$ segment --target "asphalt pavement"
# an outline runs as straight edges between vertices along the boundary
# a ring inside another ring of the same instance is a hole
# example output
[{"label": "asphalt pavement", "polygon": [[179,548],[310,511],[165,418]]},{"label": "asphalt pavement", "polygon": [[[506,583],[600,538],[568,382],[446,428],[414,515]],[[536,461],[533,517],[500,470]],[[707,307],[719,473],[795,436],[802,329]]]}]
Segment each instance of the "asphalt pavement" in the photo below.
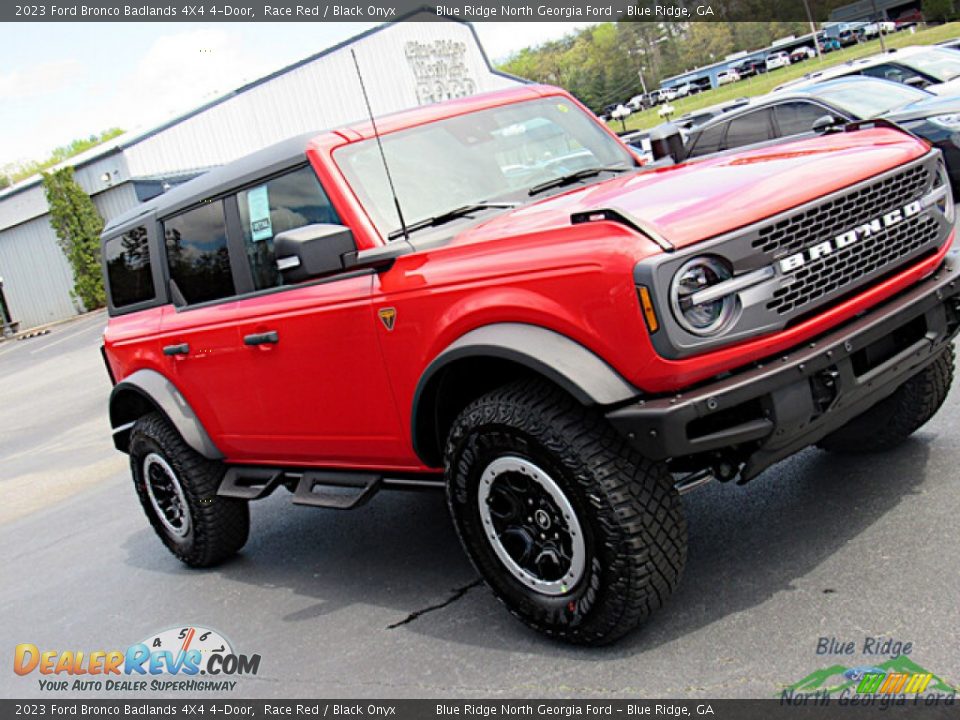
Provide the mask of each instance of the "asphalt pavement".
[{"label": "asphalt pavement", "polygon": [[[439,493],[382,493],[360,510],[345,512],[292,506],[285,491],[252,505],[252,537],[240,556],[216,569],[197,571],[182,567],[157,541],[136,500],[124,455],[113,450],[106,411],[109,384],[97,347],[106,316],[96,313],[55,328],[45,336],[0,345],[0,697],[43,697],[38,672],[21,678],[10,669],[16,644],[32,643],[43,649],[96,651],[124,648],[167,628],[189,626],[217,629],[238,653],[261,655],[259,674],[242,678],[224,697],[592,697],[675,698],[769,697],[826,665],[876,665],[888,658],[862,654],[864,640],[878,637],[912,644],[909,659],[946,680],[960,684],[960,590],[958,518],[960,514],[960,394],[955,390],[938,416],[905,445],[881,455],[847,459],[809,448],[744,486],[711,484],[684,497],[690,528],[689,560],[681,589],[645,627],[610,648],[573,648],[541,638],[512,618],[478,580],[460,548]],[[856,644],[850,657],[816,654],[822,637]],[[108,693],[75,690],[55,697],[104,697]]]}]

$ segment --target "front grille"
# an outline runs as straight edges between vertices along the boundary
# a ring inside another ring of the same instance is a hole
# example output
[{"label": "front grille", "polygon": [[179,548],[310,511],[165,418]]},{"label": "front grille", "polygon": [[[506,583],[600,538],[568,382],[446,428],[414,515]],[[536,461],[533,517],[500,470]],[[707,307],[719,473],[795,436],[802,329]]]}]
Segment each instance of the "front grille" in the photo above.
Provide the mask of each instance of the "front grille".
[{"label": "front grille", "polygon": [[[780,315],[790,314],[856,283],[862,278],[876,274],[937,240],[939,231],[938,224],[929,214],[912,218],[805,265],[800,269],[786,276],[784,286],[775,291],[766,308]],[[919,164],[905,170],[803,211],[760,229],[751,245],[772,258],[777,259],[832,238],[860,224],[902,207],[921,196],[930,185],[932,171],[927,164]]]},{"label": "front grille", "polygon": [[[952,231],[945,211],[950,200],[938,151],[932,151],[917,160],[759,222],[670,253],[659,254],[637,264],[634,274],[635,283],[651,288],[666,321],[652,339],[659,353],[671,359],[689,356],[716,347],[775,333],[889,278],[936,252]],[[735,278],[759,271],[756,281],[737,291],[737,311],[720,333],[705,337],[695,335],[672,320],[676,312],[670,300],[673,280],[691,256],[714,255],[728,262]]]},{"label": "front grille", "polygon": [[889,229],[883,234],[834,252],[825,259],[812,262],[794,273],[792,283],[775,291],[767,307],[782,315],[796,310],[883,268],[894,264],[900,259],[927,245],[935,243],[939,235],[938,222],[928,215],[911,218],[905,222]]},{"label": "front grille", "polygon": [[929,182],[931,171],[926,165],[918,165],[863,187],[851,193],[788,217],[776,223],[760,229],[757,237],[751,245],[777,258],[791,253],[825,238],[831,238],[866,220],[902,206],[919,196]]}]

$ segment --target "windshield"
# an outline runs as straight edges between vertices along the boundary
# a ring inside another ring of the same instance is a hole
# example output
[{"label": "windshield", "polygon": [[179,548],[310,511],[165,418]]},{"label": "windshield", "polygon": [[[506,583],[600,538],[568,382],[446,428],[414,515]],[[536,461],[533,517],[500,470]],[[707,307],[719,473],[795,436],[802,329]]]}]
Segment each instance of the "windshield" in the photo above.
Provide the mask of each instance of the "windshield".
[{"label": "windshield", "polygon": [[[634,159],[626,149],[568,99],[557,97],[516,103],[440,120],[382,136],[383,147],[406,224],[410,225],[467,205],[511,197],[526,201],[529,188],[589,168],[636,165]],[[335,160],[384,238],[401,228],[375,138],[343,147],[335,153]]]},{"label": "windshield", "polygon": [[893,82],[863,78],[853,82],[834,85],[814,86],[809,90],[811,95],[834,105],[860,119],[868,119],[881,115],[908,104],[930,98],[931,94],[921,90]]},{"label": "windshield", "polygon": [[933,48],[925,52],[912,55],[906,55],[895,58],[899,63],[935,78],[940,82],[946,82],[960,75],[960,53],[954,50]]}]

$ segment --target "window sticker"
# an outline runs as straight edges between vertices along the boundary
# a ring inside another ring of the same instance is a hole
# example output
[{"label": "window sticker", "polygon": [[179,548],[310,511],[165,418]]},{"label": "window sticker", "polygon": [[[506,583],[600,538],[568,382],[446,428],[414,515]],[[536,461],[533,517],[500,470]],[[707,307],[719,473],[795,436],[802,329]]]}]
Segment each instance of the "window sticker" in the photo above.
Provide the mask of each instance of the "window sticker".
[{"label": "window sticker", "polygon": [[252,189],[247,192],[247,198],[251,236],[253,242],[261,241],[272,237],[273,233],[269,205],[268,190],[266,184]]}]

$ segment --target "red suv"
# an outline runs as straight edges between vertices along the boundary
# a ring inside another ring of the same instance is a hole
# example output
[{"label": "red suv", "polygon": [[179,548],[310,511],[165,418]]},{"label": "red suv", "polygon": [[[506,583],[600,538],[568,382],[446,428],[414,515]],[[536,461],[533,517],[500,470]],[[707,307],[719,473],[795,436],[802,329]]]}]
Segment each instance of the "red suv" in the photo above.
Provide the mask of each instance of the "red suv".
[{"label": "red suv", "polygon": [[476,569],[511,611],[540,632],[578,643],[605,643],[628,631],[661,606],[679,582],[686,558],[686,529],[679,493],[707,477],[744,482],[808,444],[854,453],[884,449],[907,437],[936,413],[951,383],[959,291],[950,257],[955,209],[939,152],[895,128],[863,128],[674,166],[647,168],[573,97],[554,87],[531,86],[411,110],[368,123],[286,141],[188,182],[114,220],[102,235],[110,314],[103,350],[114,385],[109,409],[117,448],[129,454],[134,484],[148,519],[167,548],[189,566],[210,566],[239,551],[248,536],[248,502],[285,486],[296,503],[329,508],[356,508],[381,488],[445,487],[453,521]]}]

